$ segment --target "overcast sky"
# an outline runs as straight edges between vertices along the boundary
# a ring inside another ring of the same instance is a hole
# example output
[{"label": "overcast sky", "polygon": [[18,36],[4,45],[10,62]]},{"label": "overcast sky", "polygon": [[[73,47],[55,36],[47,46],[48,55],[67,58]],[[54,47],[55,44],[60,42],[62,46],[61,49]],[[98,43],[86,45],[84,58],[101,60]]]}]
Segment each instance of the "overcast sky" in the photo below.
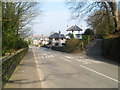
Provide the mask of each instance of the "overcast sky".
[{"label": "overcast sky", "polygon": [[34,23],[32,27],[32,29],[34,33],[34,35],[39,35],[44,34],[45,36],[49,36],[51,32],[57,32],[62,31],[60,32],[64,34],[68,33],[66,31],[66,29],[69,27],[73,25],[77,25],[81,28],[85,30],[87,27],[86,22],[81,18],[80,22],[78,24],[78,21],[74,20],[71,19],[71,13],[67,6],[66,5],[64,1],[65,0],[60,1],[60,0],[56,2],[54,0],[50,2],[47,1],[47,0],[44,2],[42,2],[42,6],[41,10],[43,11],[42,14],[41,16],[41,14],[37,16],[37,17],[34,21]]}]

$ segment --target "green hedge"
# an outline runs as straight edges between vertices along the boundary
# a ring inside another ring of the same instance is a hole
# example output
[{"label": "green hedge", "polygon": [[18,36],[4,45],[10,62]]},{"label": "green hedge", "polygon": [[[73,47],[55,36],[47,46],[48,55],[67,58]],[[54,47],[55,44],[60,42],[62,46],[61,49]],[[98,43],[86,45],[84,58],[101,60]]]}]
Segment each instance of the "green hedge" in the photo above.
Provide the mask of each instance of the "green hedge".
[{"label": "green hedge", "polygon": [[20,39],[16,39],[9,41],[11,40],[7,41],[3,41],[5,40],[3,38],[2,47],[2,56],[4,56],[6,52],[7,53],[12,53],[17,50],[19,49],[28,47],[28,42],[23,40],[24,39],[18,38]]},{"label": "green hedge", "polygon": [[57,51],[66,52],[66,48],[63,46],[59,47],[57,46],[53,46],[52,49]]},{"label": "green hedge", "polygon": [[60,46],[53,46],[52,49],[55,50],[63,52],[65,52],[69,53],[82,51],[84,48],[84,44],[82,40],[72,38],[72,39],[67,40],[64,46],[58,47]]},{"label": "green hedge", "polygon": [[103,51],[102,52],[103,56],[109,59],[117,61],[120,60],[120,35],[119,37],[113,38],[104,38],[103,41]]},{"label": "green hedge", "polygon": [[[94,36],[92,35],[93,36],[89,35],[82,35],[82,40],[78,39],[72,38],[66,41],[65,45],[61,46],[52,46],[52,49],[58,51],[70,53],[75,52],[79,52],[84,50],[86,45],[92,40],[94,39]],[[49,48],[51,48],[46,45],[42,47]]]},{"label": "green hedge", "polygon": [[84,47],[83,42],[82,40],[78,39],[71,39],[66,41],[66,46],[65,47],[68,53],[69,52],[74,52],[83,50]]},{"label": "green hedge", "polygon": [[71,53],[74,52],[79,52],[84,50],[86,46],[90,41],[94,39],[94,37],[90,35],[82,35],[82,40],[78,39],[72,38],[66,41],[65,45],[61,47],[57,46],[53,46],[52,49],[55,50],[63,52]]},{"label": "green hedge", "polygon": [[4,87],[5,84],[9,79],[14,71],[16,67],[20,62],[23,58],[28,50],[28,48],[24,48],[26,49],[20,49],[16,54],[3,59],[2,60],[2,73],[0,73],[1,76],[2,74],[2,84]]}]

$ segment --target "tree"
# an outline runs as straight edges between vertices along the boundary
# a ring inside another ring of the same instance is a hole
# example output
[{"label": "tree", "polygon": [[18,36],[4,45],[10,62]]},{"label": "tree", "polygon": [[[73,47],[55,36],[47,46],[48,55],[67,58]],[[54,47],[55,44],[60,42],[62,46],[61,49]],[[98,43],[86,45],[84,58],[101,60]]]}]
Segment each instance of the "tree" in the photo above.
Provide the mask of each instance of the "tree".
[{"label": "tree", "polygon": [[74,38],[74,34],[71,34],[70,32],[70,38]]},{"label": "tree", "polygon": [[[24,40],[22,39],[26,38],[22,36],[26,36],[29,31],[29,26],[28,26],[31,21],[35,18],[36,14],[37,14],[35,8],[36,10],[37,3],[33,2],[2,2],[2,35],[3,39],[2,41],[3,51],[6,50],[6,51],[10,49],[18,49],[19,47],[18,42],[18,40],[21,46],[20,47],[23,45],[24,45]],[[18,44],[18,48],[17,46]]]},{"label": "tree", "polygon": [[94,35],[94,31],[90,29],[86,29],[86,32],[85,30],[84,35]]},{"label": "tree", "polygon": [[[94,1],[92,2],[86,2],[89,0],[82,0],[78,1],[74,0],[75,1],[71,0],[69,1],[72,1],[67,3],[70,5],[70,9],[71,9],[75,19],[78,18],[80,18],[81,15],[89,14],[99,10],[104,10],[107,12],[105,13],[98,13],[93,16],[95,16],[101,14],[103,15],[100,17],[104,17],[104,15],[106,15],[110,12],[111,15],[114,21],[114,25],[116,29],[118,28],[119,24],[118,13],[118,9],[116,3],[119,3],[115,1],[117,0],[112,0],[112,2],[107,1],[107,0],[99,2]],[[102,21],[102,18],[101,19]]]},{"label": "tree", "polygon": [[[93,28],[93,29],[97,35],[106,35],[112,33],[115,28],[114,23],[114,21],[111,15],[110,16],[110,12],[108,12],[105,10],[99,10],[97,11],[90,16],[88,17],[87,22],[90,27]],[[107,13],[109,14],[105,14],[104,13]],[[103,18],[103,14],[105,15],[104,16]]]}]

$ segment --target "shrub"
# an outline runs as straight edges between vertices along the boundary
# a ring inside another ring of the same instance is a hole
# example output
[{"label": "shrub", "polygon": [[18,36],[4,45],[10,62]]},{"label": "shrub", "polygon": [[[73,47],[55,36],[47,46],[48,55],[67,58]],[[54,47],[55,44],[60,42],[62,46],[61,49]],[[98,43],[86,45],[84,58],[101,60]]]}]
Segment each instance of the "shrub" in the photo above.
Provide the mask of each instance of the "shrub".
[{"label": "shrub", "polygon": [[82,41],[78,39],[69,39],[71,40],[67,40],[66,43],[67,52],[73,52],[77,50],[82,50]]},{"label": "shrub", "polygon": [[24,41],[24,40],[20,38],[20,40],[19,38],[16,42],[15,40],[15,49],[19,49],[23,48],[28,47],[28,45],[27,41]]},{"label": "shrub", "polygon": [[41,41],[39,44],[40,46],[44,46],[44,45]]},{"label": "shrub", "polygon": [[[84,50],[85,46],[92,40],[94,39],[94,37],[90,35],[83,35],[82,38],[82,40],[73,38],[67,40],[65,44],[61,44],[65,46],[60,47],[58,46],[53,46],[52,49],[55,50],[65,52],[71,53],[72,52],[78,52]],[[45,45],[44,47],[46,47]]]},{"label": "shrub", "polygon": [[28,47],[28,42],[23,40],[24,39],[18,38],[20,39],[9,40],[9,42],[5,42],[3,43],[2,52],[2,56],[6,55],[5,54],[5,53],[9,53],[14,52],[14,51],[19,49]]},{"label": "shrub", "polygon": [[94,35],[94,31],[90,29],[86,29],[86,32],[85,30],[84,35]]},{"label": "shrub", "polygon": [[66,51],[65,47],[60,47],[56,46],[58,47],[54,46],[53,45],[52,49],[55,50],[63,52],[67,52]]},{"label": "shrub", "polygon": [[70,34],[70,38],[74,38],[74,34]]}]

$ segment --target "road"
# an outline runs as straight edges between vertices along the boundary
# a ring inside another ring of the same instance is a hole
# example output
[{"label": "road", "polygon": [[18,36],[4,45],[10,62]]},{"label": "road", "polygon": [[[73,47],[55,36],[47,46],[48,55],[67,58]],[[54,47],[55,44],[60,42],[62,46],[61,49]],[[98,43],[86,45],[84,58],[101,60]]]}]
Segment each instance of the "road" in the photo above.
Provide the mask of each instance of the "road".
[{"label": "road", "polygon": [[[40,79],[44,82],[41,82],[43,88],[51,87],[52,88],[56,87],[59,88],[63,87],[66,88],[100,88],[113,88],[118,87],[119,80],[118,82],[117,78],[118,80],[118,67],[114,65],[109,64],[104,62],[98,61],[100,60],[95,60],[90,58],[85,55],[81,54],[75,55],[77,54],[70,54],[54,51],[44,48],[39,49],[34,48],[33,50],[36,63],[38,67],[38,74],[40,76]],[[39,74],[43,73],[41,74],[44,76],[41,76]]]},{"label": "road", "polygon": [[[120,81],[118,81],[118,66],[114,64],[111,64],[107,62],[104,62],[104,60],[101,61],[87,56],[87,55],[83,53],[79,54],[71,54],[55,51],[40,47],[42,48],[31,48],[30,47],[29,52],[31,52],[31,55],[28,54],[29,57],[25,57],[25,59],[23,59],[22,63],[27,63],[27,65],[24,64],[17,69],[10,79],[9,83],[6,86],[6,88],[29,88],[27,87],[36,88],[118,88],[118,83],[120,83]],[[24,70],[24,72],[18,74],[17,72],[21,71],[19,70]],[[31,68],[30,65],[31,65],[34,64],[34,67]],[[25,68],[24,65],[26,66]],[[29,68],[28,66],[29,64]]]}]

